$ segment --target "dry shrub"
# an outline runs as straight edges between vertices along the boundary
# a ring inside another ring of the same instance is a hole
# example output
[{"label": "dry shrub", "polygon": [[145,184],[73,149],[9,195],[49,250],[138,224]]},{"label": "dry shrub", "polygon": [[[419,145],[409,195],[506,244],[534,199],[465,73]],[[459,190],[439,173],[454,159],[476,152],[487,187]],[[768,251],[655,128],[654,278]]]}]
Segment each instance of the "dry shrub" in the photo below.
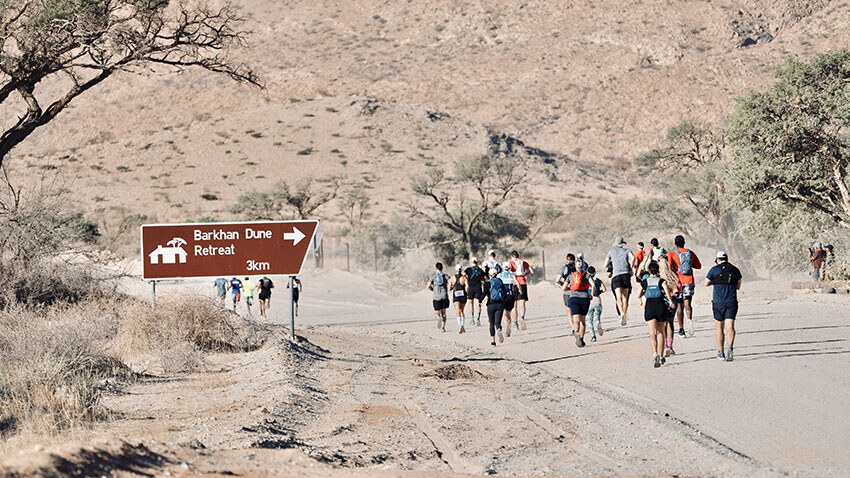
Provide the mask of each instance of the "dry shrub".
[{"label": "dry shrub", "polygon": [[257,324],[221,307],[210,298],[198,295],[164,297],[158,300],[156,311],[151,311],[149,303],[135,299],[128,302],[124,319],[121,323],[118,341],[125,352],[150,355],[158,358],[163,370],[167,372],[194,371],[203,367],[203,352],[239,352],[255,350],[262,345],[264,338]]},{"label": "dry shrub", "polygon": [[27,261],[0,259],[0,277],[4,277],[4,286],[0,291],[0,308],[15,304],[26,304],[32,306],[50,305],[56,303],[75,303],[86,299],[106,296],[108,291],[103,289],[104,281],[97,278],[86,268],[70,266],[57,260],[43,259]]},{"label": "dry shrub", "polygon": [[110,339],[117,327],[118,315],[104,302],[92,301],[85,304],[71,305],[65,304],[47,308],[34,308],[19,304],[0,309],[0,418],[0,432],[6,433],[24,426],[54,432],[62,430],[81,422],[98,418],[103,412],[99,405],[105,380],[110,377],[126,378],[133,375],[124,365],[108,352]]}]

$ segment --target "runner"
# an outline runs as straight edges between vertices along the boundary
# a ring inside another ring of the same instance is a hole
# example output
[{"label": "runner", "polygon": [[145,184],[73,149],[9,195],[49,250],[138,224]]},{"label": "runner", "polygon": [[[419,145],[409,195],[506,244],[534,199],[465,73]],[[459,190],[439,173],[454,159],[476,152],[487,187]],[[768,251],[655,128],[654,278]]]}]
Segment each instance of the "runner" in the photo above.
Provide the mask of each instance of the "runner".
[{"label": "runner", "polygon": [[243,285],[242,281],[237,278],[238,277],[233,277],[228,284],[228,288],[232,290],[233,310],[235,313],[237,304],[241,299],[241,293]]},{"label": "runner", "polygon": [[687,315],[687,328],[689,337],[694,336],[693,312],[691,303],[695,290],[695,282],[693,274],[693,270],[698,270],[702,267],[698,258],[694,252],[685,248],[685,238],[681,235],[677,235],[674,240],[676,248],[672,253],[668,254],[671,270],[677,273],[679,281],[682,285],[681,297],[682,303],[677,308],[676,314],[679,326],[679,337],[686,337],[684,328],[685,326],[683,317]]},{"label": "runner", "polygon": [[[294,303],[295,311],[295,316],[298,316],[299,306],[299,302],[300,294],[303,288],[302,284],[299,278],[295,277],[293,279],[294,287],[292,291],[292,299]],[[289,289],[289,282],[287,282],[287,289]]]},{"label": "runner", "polygon": [[221,307],[224,308],[225,306],[225,299],[227,292],[228,282],[225,278],[221,277],[216,279],[215,280],[213,285],[216,289],[216,297],[219,302]]},{"label": "runner", "polygon": [[591,286],[583,261],[580,262],[576,261],[576,270],[570,274],[564,284],[564,289],[570,290],[569,306],[574,323],[576,344],[580,348],[585,346],[584,336],[586,331],[586,317],[590,308],[591,300],[590,296]]},{"label": "runner", "polygon": [[666,361],[663,355],[664,341],[664,331],[666,324],[666,318],[668,313],[665,298],[670,299],[669,291],[664,279],[659,276],[659,266],[657,262],[651,262],[648,267],[650,276],[642,281],[639,296],[646,296],[646,301],[644,317],[649,331],[650,341],[653,352],[654,367],[658,368]]},{"label": "runner", "polygon": [[[470,307],[471,319],[470,324],[475,321],[476,326],[480,326],[480,318],[482,311],[482,306],[484,298],[484,284],[487,280],[487,274],[482,268],[478,266],[478,257],[473,257],[470,266],[465,269],[464,274],[468,282],[468,295]],[[476,317],[475,306],[476,300],[478,303],[478,312]]]},{"label": "runner", "polygon": [[661,256],[668,253],[665,248],[659,246],[659,240],[656,238],[652,238],[650,242],[651,246],[650,250],[652,251],[651,260],[658,261]]},{"label": "runner", "polygon": [[435,266],[436,271],[429,280],[428,289],[433,291],[433,306],[437,323],[437,328],[445,333],[446,317],[446,309],[449,307],[448,288],[449,277],[443,272],[443,263],[437,262]]},{"label": "runner", "polygon": [[505,290],[504,307],[504,317],[506,324],[504,329],[506,338],[511,336],[511,314],[516,302],[517,290],[513,274],[510,270],[511,266],[510,262],[501,263],[502,271],[498,276],[502,282]]},{"label": "runner", "polygon": [[601,326],[601,317],[603,308],[601,294],[607,291],[601,279],[595,277],[596,272],[595,267],[591,266],[587,268],[587,273],[591,287],[591,302],[588,314],[588,326],[592,335],[591,342],[597,342],[597,334],[601,337],[604,332]]},{"label": "runner", "polygon": [[[728,255],[723,251],[719,251],[716,255],[716,264],[708,271],[705,286],[713,286],[713,297],[712,304],[713,314],[716,321],[716,337],[718,348],[717,357],[728,362],[733,361],[733,348],[735,336],[735,322],[738,310],[737,291],[741,289],[742,277],[740,270],[728,261]],[[726,334],[724,338],[724,326]],[[725,338],[729,339],[724,343]]]},{"label": "runner", "polygon": [[815,281],[821,281],[820,272],[823,263],[827,256],[826,252],[822,248],[822,244],[819,242],[815,242],[813,246],[814,250],[810,249],[810,255],[809,260],[813,267],[813,271],[812,276]]},{"label": "runner", "polygon": [[245,277],[243,284],[243,288],[245,293],[245,297],[246,305],[249,316],[251,315],[251,308],[253,300],[254,292],[254,286],[253,282],[248,278],[250,277]]},{"label": "runner", "polygon": [[456,273],[449,281],[448,287],[452,294],[452,302],[454,303],[456,314],[456,318],[459,328],[459,334],[465,333],[465,322],[464,309],[467,301],[468,291],[468,280],[462,273],[463,268],[461,264],[457,264],[455,268]]},{"label": "runner", "polygon": [[272,290],[274,287],[272,280],[265,276],[257,282],[257,287],[259,290],[258,297],[260,304],[260,313],[262,317],[267,318],[270,310],[270,302]]},{"label": "runner", "polygon": [[497,274],[502,272],[502,265],[497,261],[496,257],[496,253],[493,249],[488,252],[488,260],[485,261],[483,265],[485,273],[489,274],[491,270],[496,270]]},{"label": "runner", "polygon": [[665,343],[665,349],[664,354],[666,358],[676,354],[673,348],[674,332],[674,323],[676,316],[676,309],[682,302],[681,295],[682,287],[677,275],[670,268],[667,253],[661,255],[658,262],[659,268],[659,276],[665,280],[665,284],[670,293],[671,301],[668,312],[664,337]]},{"label": "runner", "polygon": [[571,336],[575,336],[575,324],[569,306],[570,291],[562,286],[571,273],[575,271],[575,256],[571,253],[567,253],[565,265],[560,269],[557,281],[558,286],[562,288],[563,294],[563,300],[567,316],[571,326]]},{"label": "runner", "polygon": [[647,255],[647,251],[645,249],[644,242],[637,242],[638,250],[634,253],[636,265],[634,269],[635,275],[635,280],[639,282],[643,279],[640,272],[642,263]]},{"label": "runner", "polygon": [[608,273],[611,278],[611,287],[615,294],[621,321],[621,326],[626,326],[628,319],[628,312],[629,298],[632,290],[631,277],[633,268],[636,261],[634,256],[631,250],[625,248],[626,242],[623,237],[615,237],[614,248],[608,254],[606,260],[606,267],[611,266],[611,272]]},{"label": "runner", "polygon": [[505,290],[504,285],[498,277],[499,273],[495,268],[491,268],[489,273],[490,279],[484,283],[484,289],[487,300],[487,308],[489,323],[489,329],[491,341],[491,346],[496,346],[496,336],[498,335],[499,343],[503,343],[504,339],[501,322],[504,314],[504,292]]},{"label": "runner", "polygon": [[526,324],[525,320],[526,312],[526,304],[529,299],[528,292],[527,275],[533,274],[534,272],[529,263],[521,259],[517,251],[511,251],[512,260],[510,261],[511,269],[514,275],[517,287],[517,306],[513,313],[513,325],[520,330],[526,330]]}]

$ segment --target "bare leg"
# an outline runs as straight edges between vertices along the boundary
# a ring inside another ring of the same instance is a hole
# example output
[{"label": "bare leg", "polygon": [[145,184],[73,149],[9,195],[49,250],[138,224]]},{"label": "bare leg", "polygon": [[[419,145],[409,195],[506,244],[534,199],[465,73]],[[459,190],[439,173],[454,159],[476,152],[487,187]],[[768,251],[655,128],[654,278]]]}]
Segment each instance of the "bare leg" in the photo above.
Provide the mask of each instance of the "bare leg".
[{"label": "bare leg", "polygon": [[684,302],[684,307],[685,313],[686,313],[689,320],[692,320],[693,311],[691,303],[691,299],[685,299]]},{"label": "bare leg", "polygon": [[718,350],[723,350],[724,346],[724,321],[716,321],[716,341]]},{"label": "bare leg", "polygon": [[679,331],[684,329],[684,302],[677,304],[676,314],[679,327]]},{"label": "bare leg", "polygon": [[646,322],[648,329],[650,337],[651,348],[654,354],[658,352],[658,344],[656,320],[654,319]]},{"label": "bare leg", "polygon": [[735,326],[735,319],[727,319],[724,321],[725,325],[726,334],[728,341],[728,347],[731,348],[733,347],[736,333]]},{"label": "bare leg", "polygon": [[656,352],[658,355],[663,357],[664,339],[664,335],[665,323],[656,321]]},{"label": "bare leg", "polygon": [[577,325],[577,331],[578,329],[577,335],[582,338],[585,336],[586,330],[586,316],[582,315],[577,315],[573,317],[575,317]]}]

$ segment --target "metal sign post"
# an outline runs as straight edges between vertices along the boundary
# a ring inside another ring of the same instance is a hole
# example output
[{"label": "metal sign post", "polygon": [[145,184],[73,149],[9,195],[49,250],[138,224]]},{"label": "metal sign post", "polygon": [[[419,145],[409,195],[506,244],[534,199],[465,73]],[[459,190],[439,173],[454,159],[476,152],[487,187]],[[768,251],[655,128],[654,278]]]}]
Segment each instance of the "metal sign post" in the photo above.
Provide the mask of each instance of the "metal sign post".
[{"label": "metal sign post", "polygon": [[156,308],[156,283],[155,279],[150,281],[151,287],[151,310],[155,312]]},{"label": "metal sign post", "polygon": [[294,276],[289,276],[290,302],[290,338],[293,342],[295,339],[295,298],[294,300],[295,291],[294,286],[295,288]]}]

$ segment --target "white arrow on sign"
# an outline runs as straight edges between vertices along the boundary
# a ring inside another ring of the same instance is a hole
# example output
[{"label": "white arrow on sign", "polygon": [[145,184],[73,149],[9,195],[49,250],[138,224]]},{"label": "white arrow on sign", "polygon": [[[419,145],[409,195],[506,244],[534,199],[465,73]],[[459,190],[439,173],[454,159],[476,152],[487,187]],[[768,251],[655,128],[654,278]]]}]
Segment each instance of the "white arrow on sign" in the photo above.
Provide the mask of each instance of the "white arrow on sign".
[{"label": "white arrow on sign", "polygon": [[297,245],[302,240],[306,237],[297,227],[293,226],[293,232],[289,233],[284,233],[284,240],[289,240],[293,241],[293,246]]}]

